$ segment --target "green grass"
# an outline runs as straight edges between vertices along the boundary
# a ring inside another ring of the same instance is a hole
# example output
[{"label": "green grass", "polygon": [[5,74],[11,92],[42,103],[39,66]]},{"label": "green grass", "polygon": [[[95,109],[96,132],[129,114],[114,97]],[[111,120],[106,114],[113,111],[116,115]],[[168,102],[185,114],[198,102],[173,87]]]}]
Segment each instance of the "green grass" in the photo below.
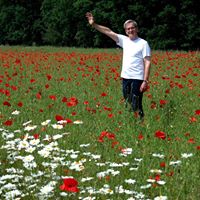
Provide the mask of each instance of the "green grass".
[{"label": "green grass", "polygon": [[[4,199],[14,199],[18,197],[22,199],[82,199],[86,198],[107,199],[154,199],[159,196],[165,196],[170,200],[200,200],[200,184],[199,177],[200,168],[199,103],[199,62],[200,56],[199,52],[159,51],[153,51],[149,91],[145,92],[143,101],[145,114],[145,119],[142,123],[133,113],[129,112],[121,101],[122,97],[120,74],[122,50],[116,49],[90,49],[39,47],[2,47],[0,51],[0,60],[1,64],[0,73],[0,116],[1,130],[0,143],[1,147],[0,152],[0,196]],[[73,193],[60,190],[64,177],[72,177],[78,181],[79,192]],[[72,123],[67,123],[60,129],[54,129],[52,125],[57,124],[56,115],[61,116],[65,119],[70,119]],[[35,129],[29,131],[24,129],[29,125],[22,124],[31,120],[30,125],[36,125]],[[167,138],[161,139],[154,136],[157,131],[163,132]],[[132,152],[127,155],[122,155],[122,149],[131,148]],[[99,138],[103,131],[107,131],[107,137],[103,137],[103,142],[99,142]],[[72,97],[77,100],[74,106],[68,107]],[[32,155],[34,160],[25,162],[28,155]],[[135,180],[134,184],[126,183],[127,178]],[[40,124],[48,119],[52,121],[47,125]],[[6,127],[5,123],[8,120],[12,121],[12,125]],[[80,180],[87,177],[94,178],[85,182]],[[12,111],[20,111],[19,115],[13,115]],[[47,156],[41,153],[41,150],[46,150]],[[22,142],[29,146],[19,147]],[[100,172],[104,172],[102,178],[98,177]],[[78,120],[82,121],[82,124],[74,124]],[[50,184],[49,190],[44,190],[47,185]],[[148,188],[142,190],[141,186],[145,187],[150,184]],[[14,191],[19,191],[18,195],[14,196]],[[81,144],[89,144],[83,148]],[[164,100],[167,104],[160,104]],[[61,138],[54,138],[58,134]],[[40,139],[35,139],[38,134]],[[114,137],[108,137],[112,133]],[[124,188],[120,190],[115,188]],[[48,136],[48,140],[44,140]]]}]

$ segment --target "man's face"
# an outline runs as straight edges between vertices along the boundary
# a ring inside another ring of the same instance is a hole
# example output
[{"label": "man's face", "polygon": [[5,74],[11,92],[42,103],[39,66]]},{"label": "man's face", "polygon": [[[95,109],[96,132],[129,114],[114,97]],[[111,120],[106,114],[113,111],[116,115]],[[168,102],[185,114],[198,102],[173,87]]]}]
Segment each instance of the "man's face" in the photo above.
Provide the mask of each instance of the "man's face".
[{"label": "man's face", "polygon": [[137,26],[136,28],[132,22],[131,23],[127,23],[126,26],[125,31],[129,38],[132,39],[136,37],[137,37],[138,30]]}]

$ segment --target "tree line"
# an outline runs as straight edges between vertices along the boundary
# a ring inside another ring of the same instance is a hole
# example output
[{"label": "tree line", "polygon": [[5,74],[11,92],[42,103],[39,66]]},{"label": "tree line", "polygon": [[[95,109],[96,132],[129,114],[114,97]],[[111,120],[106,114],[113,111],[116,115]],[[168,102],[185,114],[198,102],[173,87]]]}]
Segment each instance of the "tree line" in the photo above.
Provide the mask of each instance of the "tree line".
[{"label": "tree line", "polygon": [[171,49],[178,50],[195,50],[199,49],[200,39],[200,20],[197,0],[121,0],[33,0],[0,0],[0,44],[5,45],[49,45],[58,46],[81,47],[99,47],[103,48],[116,47],[116,44],[108,38],[90,27],[85,16],[86,12],[91,11],[93,14],[97,23],[109,27],[114,31],[118,33],[124,34],[123,23],[128,19],[132,19],[138,22],[139,28],[139,36],[147,40],[153,49],[167,50]]}]

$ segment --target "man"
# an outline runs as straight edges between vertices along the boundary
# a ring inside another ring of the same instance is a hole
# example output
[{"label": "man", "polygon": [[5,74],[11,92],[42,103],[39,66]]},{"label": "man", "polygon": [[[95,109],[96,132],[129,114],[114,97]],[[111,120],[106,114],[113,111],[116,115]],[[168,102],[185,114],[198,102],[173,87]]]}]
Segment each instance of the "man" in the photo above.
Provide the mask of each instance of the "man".
[{"label": "man", "polygon": [[139,111],[140,119],[143,119],[144,115],[142,103],[143,92],[147,90],[150,72],[151,60],[150,62],[151,51],[148,42],[138,36],[138,27],[136,22],[132,20],[127,20],[124,25],[125,32],[127,36],[115,33],[109,28],[95,23],[94,17],[93,17],[92,13],[88,12],[86,16],[90,25],[100,32],[106,35],[116,42],[119,46],[123,48],[123,56],[121,76],[122,78],[122,85],[123,95],[126,101],[130,103],[134,112]]}]

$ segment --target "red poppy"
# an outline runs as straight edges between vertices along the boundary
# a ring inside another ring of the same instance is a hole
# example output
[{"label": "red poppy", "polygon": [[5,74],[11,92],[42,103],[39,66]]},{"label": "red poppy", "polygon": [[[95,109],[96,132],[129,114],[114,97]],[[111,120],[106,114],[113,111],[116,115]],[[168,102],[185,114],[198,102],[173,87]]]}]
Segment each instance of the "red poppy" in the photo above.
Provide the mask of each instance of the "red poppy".
[{"label": "red poppy", "polygon": [[103,137],[107,136],[108,132],[106,131],[102,131],[101,133],[101,137]]},{"label": "red poppy", "polygon": [[104,92],[100,95],[103,97],[107,96],[108,95]]},{"label": "red poppy", "polygon": [[111,108],[104,106],[104,108],[103,106],[104,110],[108,111],[112,111],[112,108]]},{"label": "red poppy", "polygon": [[185,87],[181,84],[177,84],[177,86],[181,89]]},{"label": "red poppy", "polygon": [[45,87],[47,90],[49,88],[49,84],[46,84]]},{"label": "red poppy", "polygon": [[78,103],[78,99],[75,97],[71,97],[71,99],[70,97],[66,103],[67,106],[70,107],[76,106]]},{"label": "red poppy", "polygon": [[160,100],[160,105],[165,105],[167,102],[167,100]]},{"label": "red poppy", "polygon": [[38,99],[41,99],[42,98],[41,93],[42,92],[38,92],[36,95],[37,100]]},{"label": "red poppy", "polygon": [[190,138],[188,141],[188,143],[194,144],[195,142],[194,138]]},{"label": "red poppy", "polygon": [[107,117],[111,118],[115,115],[111,113],[107,115],[109,116]]},{"label": "red poppy", "polygon": [[10,96],[11,95],[9,90],[3,90],[3,92],[6,96]]},{"label": "red poppy", "polygon": [[171,93],[170,92],[170,89],[166,89],[165,92],[167,94]]},{"label": "red poppy", "polygon": [[52,100],[56,100],[57,99],[55,95],[49,95],[49,98]]},{"label": "red poppy", "polygon": [[39,138],[39,134],[36,133],[33,135],[34,139],[38,139]]},{"label": "red poppy", "polygon": [[196,115],[200,115],[200,109],[198,110],[196,110],[195,113]]},{"label": "red poppy", "polygon": [[5,106],[11,106],[11,105],[8,101],[4,101],[3,104]]},{"label": "red poppy", "polygon": [[76,103],[74,102],[68,102],[66,103],[67,107],[71,107],[76,106]]},{"label": "red poppy", "polygon": [[20,65],[21,67],[21,60],[17,58],[16,57],[15,63],[16,65]]},{"label": "red poppy", "polygon": [[67,102],[69,100],[65,97],[63,97],[62,100],[62,102]]},{"label": "red poppy", "polygon": [[46,76],[48,80],[51,80],[52,78],[52,76],[48,74]]},{"label": "red poppy", "polygon": [[108,134],[108,132],[106,131],[101,132],[101,136],[100,134],[98,141],[100,142],[104,142],[103,138],[107,136]]},{"label": "red poppy", "polygon": [[14,123],[13,122],[12,120],[8,120],[3,123],[5,126],[10,126]]},{"label": "red poppy", "polygon": [[100,142],[104,142],[103,137],[99,137],[98,141]]},{"label": "red poppy", "polygon": [[64,118],[60,115],[56,115],[55,117],[57,121],[64,120]]},{"label": "red poppy", "polygon": [[190,136],[190,133],[185,133],[186,138],[187,137]]},{"label": "red poppy", "polygon": [[156,137],[160,139],[164,139],[162,140],[166,139],[166,134],[163,132],[159,130],[157,132],[156,130],[155,137]]},{"label": "red poppy", "polygon": [[70,100],[71,102],[75,102],[78,103],[78,99],[75,97],[71,97]]},{"label": "red poppy", "polygon": [[173,176],[174,174],[174,172],[172,171],[168,173],[166,173],[166,176]]},{"label": "red poppy", "polygon": [[74,116],[78,114],[76,112],[72,112],[71,115]]},{"label": "red poppy", "polygon": [[63,178],[63,183],[60,187],[61,190],[64,190],[70,192],[79,192],[79,190],[77,186],[78,186],[78,182],[73,178],[65,178],[64,180]]},{"label": "red poppy", "polygon": [[11,88],[12,90],[16,91],[18,88],[17,87],[12,85]]},{"label": "red poppy", "polygon": [[189,118],[190,122],[197,122],[197,119],[196,118],[192,116],[192,117]]},{"label": "red poppy", "polygon": [[22,101],[21,103],[20,101],[17,105],[20,107],[24,106],[23,105]]},{"label": "red poppy", "polygon": [[156,107],[156,103],[157,102],[153,101],[151,103],[151,109],[155,109]]},{"label": "red poppy", "polygon": [[165,162],[161,162],[160,165],[160,167],[165,168],[166,167],[166,163]]},{"label": "red poppy", "polygon": [[156,181],[160,181],[160,175],[158,174],[156,174],[155,179]]},{"label": "red poppy", "polygon": [[89,101],[84,101],[84,105],[88,105],[89,103]]},{"label": "red poppy", "polygon": [[138,136],[139,141],[140,140],[143,140],[144,138],[144,137],[141,132]]},{"label": "red poppy", "polygon": [[30,82],[33,83],[37,81],[35,79],[31,79]]},{"label": "red poppy", "polygon": [[112,144],[111,148],[112,147],[113,148],[120,143],[117,141],[113,141]]},{"label": "red poppy", "polygon": [[67,123],[72,123],[74,122],[70,119],[65,119],[66,123],[69,124]]},{"label": "red poppy", "polygon": [[110,139],[114,140],[115,138],[115,134],[111,133],[107,133],[107,138]]}]

